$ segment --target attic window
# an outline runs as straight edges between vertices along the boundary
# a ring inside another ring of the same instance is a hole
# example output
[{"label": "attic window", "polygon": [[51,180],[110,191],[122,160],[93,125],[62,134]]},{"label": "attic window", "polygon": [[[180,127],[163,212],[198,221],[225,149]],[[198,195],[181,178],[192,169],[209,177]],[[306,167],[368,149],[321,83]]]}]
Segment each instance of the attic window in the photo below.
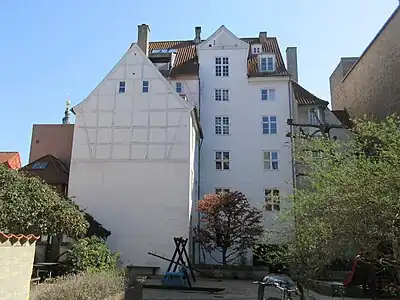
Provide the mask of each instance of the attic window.
[{"label": "attic window", "polygon": [[261,45],[252,45],[252,54],[257,54],[261,53]]},{"label": "attic window", "polygon": [[275,57],[272,55],[268,55],[266,56],[262,56],[260,59],[260,72],[274,72],[276,63],[275,62]]},{"label": "attic window", "polygon": [[126,84],[125,81],[120,81],[119,84],[119,93],[125,93]]},{"label": "attic window", "polygon": [[152,53],[176,53],[177,51],[177,49],[155,49],[150,52]]},{"label": "attic window", "polygon": [[32,169],[45,169],[47,167],[48,163],[49,162],[36,162],[32,165]]}]

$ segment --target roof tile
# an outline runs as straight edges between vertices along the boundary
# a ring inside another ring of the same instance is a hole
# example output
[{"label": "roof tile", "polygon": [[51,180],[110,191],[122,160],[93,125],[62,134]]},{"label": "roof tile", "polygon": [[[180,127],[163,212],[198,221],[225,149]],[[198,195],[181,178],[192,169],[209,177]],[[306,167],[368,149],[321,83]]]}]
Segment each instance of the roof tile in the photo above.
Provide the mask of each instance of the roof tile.
[{"label": "roof tile", "polygon": [[324,105],[328,105],[328,102],[321,99],[311,93],[296,82],[296,81],[292,80],[291,82],[294,95],[296,102],[300,105],[315,105],[319,104]]}]

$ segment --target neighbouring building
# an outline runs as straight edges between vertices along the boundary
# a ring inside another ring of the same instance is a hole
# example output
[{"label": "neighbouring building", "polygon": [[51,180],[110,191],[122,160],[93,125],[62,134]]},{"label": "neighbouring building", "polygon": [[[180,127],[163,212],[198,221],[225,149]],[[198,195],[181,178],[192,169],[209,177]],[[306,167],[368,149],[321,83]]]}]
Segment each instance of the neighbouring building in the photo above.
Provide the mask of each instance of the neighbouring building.
[{"label": "neighbouring building", "polygon": [[[21,172],[25,172],[38,177],[48,184],[52,186],[64,197],[68,196],[69,169],[71,156],[74,124],[69,124],[69,102],[67,102],[65,113],[61,124],[35,124],[33,127],[29,163],[20,169]],[[52,262],[65,259],[64,253],[73,245],[74,240],[66,236],[50,236],[42,235],[36,244],[35,262]],[[90,215],[86,213],[86,218],[90,225],[86,236],[94,235],[107,238],[111,233],[99,223]]]},{"label": "neighbouring building", "polygon": [[398,6],[388,20],[361,55],[360,57],[345,57],[341,59],[338,65],[330,77],[331,101],[334,110],[341,110],[346,109],[352,118],[366,115],[380,119],[392,113],[400,114],[400,6]]},{"label": "neighbouring building", "polygon": [[17,169],[21,168],[21,161],[20,157],[19,152],[0,152],[0,164],[6,165],[5,166],[9,169]]},{"label": "neighbouring building", "polygon": [[[34,125],[29,170],[40,175],[41,170],[33,168],[35,163],[49,161],[58,166],[62,163],[68,171],[68,185],[61,179],[55,183],[65,187],[70,197],[111,231],[108,243],[112,250],[120,252],[123,265],[160,267],[164,271],[168,263],[148,255],[150,251],[170,258],[174,250],[173,237],[178,236],[192,238],[193,228],[198,225],[197,202],[204,194],[230,190],[242,191],[252,204],[265,210],[264,225],[271,234],[270,244],[284,243],[291,236],[284,224],[276,219],[277,213],[290,207],[289,198],[296,183],[296,173],[292,156],[291,141],[287,134],[293,130],[287,123],[287,118],[308,123],[315,122],[315,111],[322,120],[339,123],[347,114],[345,110],[330,112],[326,103],[298,84],[297,65],[297,49],[293,47],[286,48],[286,66],[277,39],[261,31],[257,37],[238,38],[223,25],[206,40],[201,38],[201,27],[195,27],[195,37],[191,40],[150,42],[150,26],[143,24],[138,26],[138,39],[87,98],[73,108],[77,124],[49,125]],[[209,256],[204,256],[199,246],[191,242],[189,247],[192,258],[196,263],[213,263]],[[250,252],[247,261],[252,262],[253,258]]]}]

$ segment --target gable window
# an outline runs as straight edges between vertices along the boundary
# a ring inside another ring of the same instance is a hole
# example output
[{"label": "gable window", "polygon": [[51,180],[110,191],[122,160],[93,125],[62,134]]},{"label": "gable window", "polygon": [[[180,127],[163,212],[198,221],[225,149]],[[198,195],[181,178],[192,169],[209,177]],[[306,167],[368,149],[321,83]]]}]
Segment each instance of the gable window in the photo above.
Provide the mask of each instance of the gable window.
[{"label": "gable window", "polygon": [[181,82],[176,82],[176,92],[178,93],[182,93],[183,91],[183,86]]},{"label": "gable window", "polygon": [[266,116],[262,117],[262,130],[263,134],[276,134],[277,132],[277,117],[275,116]]},{"label": "gable window", "polygon": [[275,100],[275,89],[262,89],[261,92],[261,100]]},{"label": "gable window", "polygon": [[264,169],[265,170],[278,170],[279,168],[278,152],[274,151],[263,151]]},{"label": "gable window", "polygon": [[275,68],[274,59],[274,57],[272,56],[262,56],[260,60],[260,71],[263,72],[273,72]]},{"label": "gable window", "polygon": [[309,123],[315,125],[319,125],[320,115],[319,110],[314,108],[310,108],[308,112],[309,116]]},{"label": "gable window", "polygon": [[229,90],[227,89],[215,89],[214,91],[214,95],[215,101],[229,101]]},{"label": "gable window", "polygon": [[228,188],[215,188],[215,192],[216,194],[221,193],[229,193],[230,191],[230,189]]},{"label": "gable window", "polygon": [[126,87],[126,82],[124,81],[120,81],[119,84],[119,93],[125,93]]},{"label": "gable window", "polygon": [[230,117],[228,116],[216,116],[214,120],[215,124],[215,134],[218,135],[229,135],[230,133]]},{"label": "gable window", "polygon": [[280,211],[280,191],[277,189],[265,189],[264,192],[265,207],[267,211]]},{"label": "gable window", "polygon": [[215,154],[215,166],[216,170],[229,170],[230,168],[230,152],[228,151],[216,151]]},{"label": "gable window", "polygon": [[253,54],[259,54],[261,51],[261,47],[259,46],[254,46],[253,49]]},{"label": "gable window", "polygon": [[142,92],[144,93],[148,93],[149,91],[149,81],[143,81],[142,84]]},{"label": "gable window", "polygon": [[48,163],[49,162],[36,162],[32,165],[32,169],[45,169],[47,167]]},{"label": "gable window", "polygon": [[225,77],[229,76],[229,58],[227,57],[216,57],[215,60],[215,72],[216,76],[221,77]]}]

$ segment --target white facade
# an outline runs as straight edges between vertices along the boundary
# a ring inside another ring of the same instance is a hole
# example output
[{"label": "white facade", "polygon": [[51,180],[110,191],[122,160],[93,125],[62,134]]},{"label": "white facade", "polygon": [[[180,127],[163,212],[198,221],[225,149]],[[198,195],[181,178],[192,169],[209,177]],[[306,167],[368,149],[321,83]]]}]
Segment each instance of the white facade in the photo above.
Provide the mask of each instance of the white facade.
[{"label": "white facade", "polygon": [[194,106],[180,97],[171,85],[161,74],[135,43],[105,78],[84,101],[74,108],[76,117],[70,173],[69,194],[78,204],[112,232],[107,242],[112,250],[120,252],[122,265],[149,266],[159,266],[164,272],[168,263],[149,255],[148,252],[154,252],[170,258],[174,250],[173,237],[188,237],[190,230],[190,218],[191,204],[197,200],[197,188],[196,152],[198,135],[193,112]]},{"label": "white facade", "polygon": [[[289,95],[289,77],[284,76],[247,78],[247,61],[249,50],[249,44],[241,41],[223,26],[208,39],[198,46],[197,51],[199,59],[199,75],[201,83],[200,121],[204,134],[204,140],[200,153],[200,197],[209,193],[213,193],[218,189],[227,189],[240,191],[247,196],[251,204],[264,210],[265,214],[264,224],[268,231],[277,232],[283,232],[282,224],[277,218],[278,212],[265,210],[265,190],[279,189],[281,200],[280,207],[281,211],[288,207],[290,202],[288,198],[293,192],[293,169],[290,140],[286,135],[290,130],[286,120],[291,117],[291,111],[292,99]],[[264,158],[263,151],[278,152],[278,169],[264,169]],[[277,121],[277,133],[271,134],[263,134],[263,116],[275,116]],[[229,152],[229,170],[216,170],[216,152]],[[229,76],[216,76],[216,57],[228,58]],[[215,117],[229,117],[229,134],[216,134]],[[274,90],[274,100],[261,100],[261,89],[269,89]],[[215,96],[216,90],[228,90],[228,99],[216,100]],[[280,234],[272,234],[272,238],[268,243],[280,243]],[[207,258],[207,264],[214,261]],[[249,263],[252,258],[249,254]]]}]

